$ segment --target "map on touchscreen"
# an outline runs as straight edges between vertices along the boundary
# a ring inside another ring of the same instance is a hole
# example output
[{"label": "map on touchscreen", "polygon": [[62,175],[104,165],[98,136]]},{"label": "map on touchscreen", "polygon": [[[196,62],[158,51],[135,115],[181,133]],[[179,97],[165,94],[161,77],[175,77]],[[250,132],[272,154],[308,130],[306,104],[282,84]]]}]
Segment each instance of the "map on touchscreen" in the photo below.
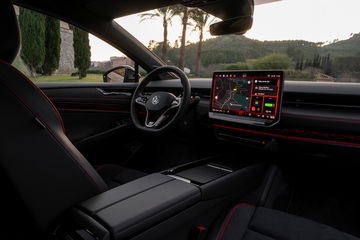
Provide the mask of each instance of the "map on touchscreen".
[{"label": "map on touchscreen", "polygon": [[244,78],[230,78],[224,79],[220,78],[216,78],[216,83],[215,96],[214,107],[217,107],[221,109],[248,111],[250,106],[251,84],[251,80]]}]

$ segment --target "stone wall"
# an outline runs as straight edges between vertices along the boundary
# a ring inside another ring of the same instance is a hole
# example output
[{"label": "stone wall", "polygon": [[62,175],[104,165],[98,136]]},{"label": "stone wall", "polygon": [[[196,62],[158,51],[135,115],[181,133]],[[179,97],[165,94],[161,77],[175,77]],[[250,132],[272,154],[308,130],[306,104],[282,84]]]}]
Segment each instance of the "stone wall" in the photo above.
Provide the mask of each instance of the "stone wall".
[{"label": "stone wall", "polygon": [[56,70],[55,74],[65,74],[69,75],[73,73],[77,72],[77,70],[74,66],[74,57],[73,36],[73,32],[69,27],[67,23],[61,22],[60,26],[61,26],[60,30],[61,40],[61,46],[60,55],[59,66],[58,70]]}]

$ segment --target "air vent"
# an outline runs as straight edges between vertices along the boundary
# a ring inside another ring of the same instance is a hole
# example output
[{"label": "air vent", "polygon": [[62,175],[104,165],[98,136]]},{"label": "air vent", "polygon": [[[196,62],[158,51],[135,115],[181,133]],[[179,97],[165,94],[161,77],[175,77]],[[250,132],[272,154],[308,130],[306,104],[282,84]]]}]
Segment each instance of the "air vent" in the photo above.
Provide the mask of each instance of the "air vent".
[{"label": "air vent", "polygon": [[352,109],[355,111],[359,111],[360,107],[360,96],[356,95],[355,96],[351,95],[319,94],[307,93],[285,92],[283,99],[283,106],[287,107],[304,108],[310,108],[340,110],[344,110],[348,111]]}]

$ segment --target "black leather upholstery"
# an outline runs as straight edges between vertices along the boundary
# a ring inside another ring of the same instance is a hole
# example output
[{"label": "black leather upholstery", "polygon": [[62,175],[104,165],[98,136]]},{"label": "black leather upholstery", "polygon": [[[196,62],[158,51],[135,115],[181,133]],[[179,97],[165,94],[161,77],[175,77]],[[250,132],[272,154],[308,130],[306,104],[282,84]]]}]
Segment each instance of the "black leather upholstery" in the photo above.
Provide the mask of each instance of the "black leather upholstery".
[{"label": "black leather upholstery", "polygon": [[0,66],[0,107],[2,114],[0,119],[1,133],[1,142],[0,157],[1,165],[9,177],[32,214],[40,226],[45,228],[64,211],[78,202],[105,191],[107,187],[102,179],[82,155],[72,144],[66,136],[63,129],[61,119],[47,98],[29,81],[9,65],[1,61]]},{"label": "black leather upholstery", "polygon": [[334,239],[341,240],[358,240],[360,239],[330,227],[310,220],[295,216],[275,210],[261,207],[257,207],[246,204],[239,204],[230,211],[217,234],[213,239],[220,240],[270,240],[274,239],[287,240],[330,240]]},{"label": "black leather upholstery", "polygon": [[101,166],[100,166],[96,169],[99,174],[104,180],[110,189],[118,186],[146,176],[147,174],[133,169],[121,167],[122,166],[111,164],[105,164]]},{"label": "black leather upholstery", "polygon": [[[201,201],[201,189],[198,187],[173,178],[160,173],[155,173],[112,189],[106,192],[92,198],[80,204],[79,207],[91,216],[106,226],[111,235],[111,239],[130,239],[138,233],[144,233],[148,229],[166,220],[170,219],[180,212],[185,210]],[[158,239],[155,237],[149,235],[140,237],[140,239]]]},{"label": "black leather upholstery", "polygon": [[0,25],[4,31],[9,27],[8,35],[2,34],[0,41],[0,108],[1,112],[0,123],[1,132],[0,137],[0,165],[37,224],[43,230],[49,230],[56,220],[60,216],[68,209],[76,204],[108,189],[104,181],[82,155],[73,145],[66,136],[60,115],[56,109],[42,91],[35,86],[28,78],[15,69],[8,63],[16,53],[17,48],[12,43],[14,36],[13,26],[16,21],[13,8],[9,1],[2,0],[0,4]]}]

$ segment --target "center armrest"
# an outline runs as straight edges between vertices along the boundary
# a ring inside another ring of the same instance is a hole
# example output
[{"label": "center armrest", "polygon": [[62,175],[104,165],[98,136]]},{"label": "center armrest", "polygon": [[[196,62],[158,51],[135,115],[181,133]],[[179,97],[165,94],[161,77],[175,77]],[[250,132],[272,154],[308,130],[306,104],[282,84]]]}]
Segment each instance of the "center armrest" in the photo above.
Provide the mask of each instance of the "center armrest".
[{"label": "center armrest", "polygon": [[90,199],[80,204],[79,207],[81,209],[92,217],[103,223],[115,239],[123,238],[149,227],[158,222],[163,220],[196,203],[201,200],[201,192],[198,187],[173,178],[165,175],[156,173],[144,177],[105,192]]}]

